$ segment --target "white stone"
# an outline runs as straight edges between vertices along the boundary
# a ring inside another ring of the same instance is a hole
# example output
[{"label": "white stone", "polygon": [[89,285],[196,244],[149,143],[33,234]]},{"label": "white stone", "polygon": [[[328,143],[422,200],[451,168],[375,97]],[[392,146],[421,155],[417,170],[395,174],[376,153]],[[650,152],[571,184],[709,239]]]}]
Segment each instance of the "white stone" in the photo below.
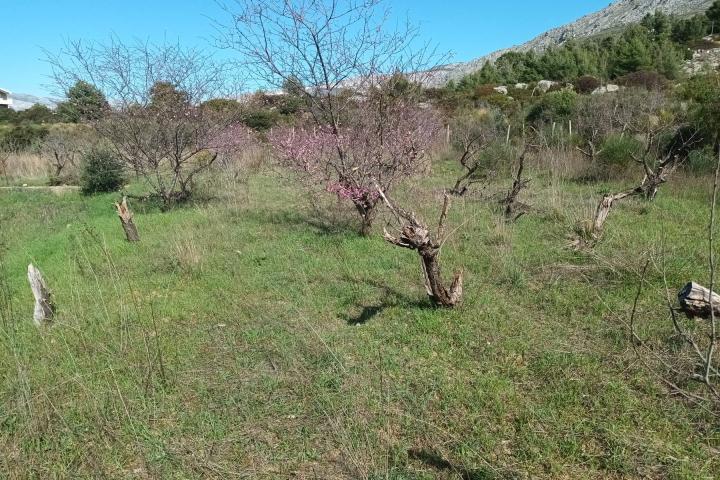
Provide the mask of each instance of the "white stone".
[{"label": "white stone", "polygon": [[537,83],[537,89],[543,93],[545,93],[552,87],[558,83],[553,81],[547,80],[542,80]]}]

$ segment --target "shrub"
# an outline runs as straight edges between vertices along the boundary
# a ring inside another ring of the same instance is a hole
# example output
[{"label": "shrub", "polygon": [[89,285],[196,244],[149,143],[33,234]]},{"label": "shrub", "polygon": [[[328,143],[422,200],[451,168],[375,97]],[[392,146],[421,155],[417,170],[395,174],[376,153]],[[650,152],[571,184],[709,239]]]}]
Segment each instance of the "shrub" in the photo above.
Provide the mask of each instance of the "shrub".
[{"label": "shrub", "polygon": [[717,164],[717,157],[711,146],[706,146],[700,149],[691,151],[688,156],[686,164],[687,170],[693,174],[698,176],[707,174],[713,172]]},{"label": "shrub", "polygon": [[543,121],[545,122],[563,120],[570,118],[576,110],[577,96],[574,92],[567,90],[562,91],[552,92],[545,95],[531,108],[527,118],[530,122]]},{"label": "shrub", "polygon": [[243,123],[248,127],[254,130],[262,132],[269,130],[278,124],[279,118],[277,112],[266,109],[257,109],[246,114],[243,119]]},{"label": "shrub", "polygon": [[602,150],[599,156],[600,160],[605,166],[612,167],[619,167],[623,168],[628,166],[633,162],[632,157],[640,153],[642,146],[638,140],[628,135],[611,135],[602,144]]},{"label": "shrub", "polygon": [[83,156],[82,162],[81,185],[82,193],[86,195],[103,192],[110,192],[118,190],[122,185],[124,181],[124,172],[123,165],[120,160],[111,150],[104,148],[96,148],[91,150]]},{"label": "shrub", "polygon": [[640,87],[650,91],[658,91],[667,89],[669,85],[668,79],[659,73],[652,71],[638,71],[636,72],[630,73],[617,79],[617,84],[627,87]]},{"label": "shrub", "polygon": [[575,89],[577,93],[584,94],[590,94],[596,89],[601,86],[601,81],[597,78],[593,76],[589,75],[585,75],[576,79],[573,83]]}]

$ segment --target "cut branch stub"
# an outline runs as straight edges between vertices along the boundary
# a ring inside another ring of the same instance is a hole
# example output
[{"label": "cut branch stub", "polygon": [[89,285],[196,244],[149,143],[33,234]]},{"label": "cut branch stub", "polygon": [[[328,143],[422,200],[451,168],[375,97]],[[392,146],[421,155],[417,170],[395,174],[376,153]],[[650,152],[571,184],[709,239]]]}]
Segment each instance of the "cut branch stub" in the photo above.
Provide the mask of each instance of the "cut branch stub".
[{"label": "cut branch stub", "polygon": [[[443,238],[434,239],[427,227],[417,219],[414,213],[405,211],[391,203],[380,189],[379,191],[383,201],[398,219],[405,223],[397,237],[384,230],[384,237],[387,242],[400,247],[417,251],[420,256],[426,290],[431,301],[438,306],[453,308],[460,302],[463,292],[463,270],[456,272],[449,289],[443,283],[439,261],[439,255]],[[449,196],[445,195],[442,212],[440,216],[439,229],[440,235],[443,235],[445,221],[449,204]]]},{"label": "cut branch stub", "polygon": [[28,267],[28,279],[35,299],[34,314],[33,318],[36,325],[41,326],[52,321],[55,311],[55,306],[52,300],[51,294],[40,271],[31,263]]},{"label": "cut branch stub", "polygon": [[123,196],[121,203],[114,203],[128,242],[136,242],[140,241],[139,234],[133,220],[133,215],[127,204],[127,197]]},{"label": "cut branch stub", "polygon": [[711,304],[715,315],[720,317],[720,295],[712,291],[712,297],[710,290],[694,282],[690,282],[677,294],[681,309],[689,318],[701,318],[708,319],[711,315]]}]

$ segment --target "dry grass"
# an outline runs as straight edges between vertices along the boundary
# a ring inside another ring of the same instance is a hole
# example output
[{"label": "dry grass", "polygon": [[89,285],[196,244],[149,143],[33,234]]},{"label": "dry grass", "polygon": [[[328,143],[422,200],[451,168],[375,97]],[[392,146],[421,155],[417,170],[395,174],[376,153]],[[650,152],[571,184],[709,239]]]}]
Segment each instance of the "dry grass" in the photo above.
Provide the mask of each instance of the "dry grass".
[{"label": "dry grass", "polygon": [[9,182],[20,179],[38,179],[46,177],[48,170],[48,163],[38,154],[30,152],[21,152],[19,153],[11,153],[8,157],[7,164],[6,181]]}]

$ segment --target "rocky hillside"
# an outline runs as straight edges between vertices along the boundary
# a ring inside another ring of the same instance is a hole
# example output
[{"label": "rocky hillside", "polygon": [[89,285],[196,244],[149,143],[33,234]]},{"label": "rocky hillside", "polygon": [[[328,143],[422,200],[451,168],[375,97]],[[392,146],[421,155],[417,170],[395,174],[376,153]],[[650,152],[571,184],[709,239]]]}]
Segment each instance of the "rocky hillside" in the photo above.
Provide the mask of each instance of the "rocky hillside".
[{"label": "rocky hillside", "polygon": [[714,0],[617,0],[602,10],[585,16],[574,22],[551,30],[521,45],[498,51],[465,63],[460,63],[448,65],[438,70],[431,81],[433,85],[440,86],[451,80],[456,80],[481,68],[486,61],[493,61],[508,51],[541,51],[550,47],[559,45],[571,39],[581,38],[594,36],[625,25],[640,22],[644,16],[659,10],[665,13],[683,16],[703,12],[712,4]]}]

